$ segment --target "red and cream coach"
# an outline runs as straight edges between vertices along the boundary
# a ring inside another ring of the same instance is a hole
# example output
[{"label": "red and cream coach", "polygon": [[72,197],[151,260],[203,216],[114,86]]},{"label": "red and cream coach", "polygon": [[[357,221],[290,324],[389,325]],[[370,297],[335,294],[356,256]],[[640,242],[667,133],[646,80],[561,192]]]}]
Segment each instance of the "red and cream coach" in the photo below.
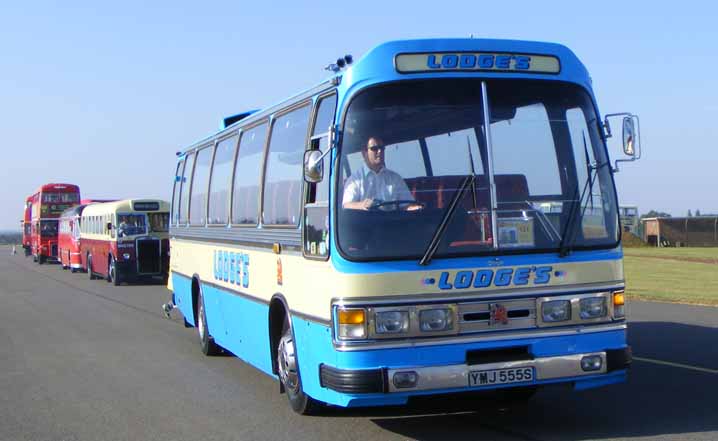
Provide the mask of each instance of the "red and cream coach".
[{"label": "red and cream coach", "polygon": [[168,235],[169,213],[169,205],[166,201],[151,199],[130,199],[112,202],[87,205],[82,212],[80,228],[80,244],[82,264],[91,279],[102,278],[117,285],[125,281],[136,280],[152,280],[165,281],[168,275],[169,261],[169,239]]}]

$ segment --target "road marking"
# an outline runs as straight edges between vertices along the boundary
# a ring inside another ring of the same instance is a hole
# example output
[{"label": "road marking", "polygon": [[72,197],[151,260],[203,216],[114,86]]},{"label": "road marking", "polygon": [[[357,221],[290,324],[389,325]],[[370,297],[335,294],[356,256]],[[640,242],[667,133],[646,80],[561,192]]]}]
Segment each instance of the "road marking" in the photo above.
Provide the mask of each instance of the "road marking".
[{"label": "road marking", "polygon": [[675,367],[696,371],[706,373],[714,374],[718,374],[718,369],[713,369],[705,368],[683,364],[670,362],[648,358],[636,357],[634,355],[633,359],[636,360],[645,362],[650,363]]}]

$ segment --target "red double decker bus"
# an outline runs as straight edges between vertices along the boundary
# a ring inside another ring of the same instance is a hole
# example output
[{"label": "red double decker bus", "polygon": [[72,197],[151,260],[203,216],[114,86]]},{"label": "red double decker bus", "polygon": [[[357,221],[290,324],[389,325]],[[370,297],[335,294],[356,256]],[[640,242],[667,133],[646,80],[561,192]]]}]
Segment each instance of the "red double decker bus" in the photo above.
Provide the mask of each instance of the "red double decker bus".
[{"label": "red double decker bus", "polygon": [[22,246],[24,250],[25,256],[29,256],[31,253],[31,236],[32,222],[31,224],[32,216],[31,218],[32,210],[32,196],[27,196],[24,207],[24,216],[21,222],[22,232]]},{"label": "red double decker bus", "polygon": [[80,200],[80,188],[75,184],[49,183],[40,187],[32,197],[31,224],[31,251],[34,261],[42,264],[49,258],[58,259],[58,219],[64,210],[79,204]]}]

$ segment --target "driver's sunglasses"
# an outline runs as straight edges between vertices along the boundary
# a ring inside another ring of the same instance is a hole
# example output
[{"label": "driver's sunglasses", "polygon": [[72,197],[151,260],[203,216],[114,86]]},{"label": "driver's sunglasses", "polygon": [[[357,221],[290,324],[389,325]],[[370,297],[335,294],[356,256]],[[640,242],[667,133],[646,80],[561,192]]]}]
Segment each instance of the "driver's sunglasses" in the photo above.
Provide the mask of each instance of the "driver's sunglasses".
[{"label": "driver's sunglasses", "polygon": [[381,145],[383,146],[374,146],[368,147],[368,149],[375,153],[379,152],[381,149],[381,151],[385,150],[385,146]]}]

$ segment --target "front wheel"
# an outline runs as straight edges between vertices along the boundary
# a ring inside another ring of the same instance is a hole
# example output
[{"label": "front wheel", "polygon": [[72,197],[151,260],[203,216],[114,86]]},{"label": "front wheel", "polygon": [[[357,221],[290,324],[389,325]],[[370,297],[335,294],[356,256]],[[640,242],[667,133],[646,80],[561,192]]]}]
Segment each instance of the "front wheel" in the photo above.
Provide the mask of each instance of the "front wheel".
[{"label": "front wheel", "polygon": [[198,321],[197,326],[200,339],[202,353],[208,356],[212,356],[220,354],[221,348],[215,343],[214,339],[210,334],[208,328],[206,315],[203,296],[201,289],[200,288],[197,301],[198,307],[198,312],[197,317]]},{"label": "front wheel", "polygon": [[297,413],[303,415],[316,414],[321,408],[321,404],[303,392],[296,353],[297,352],[295,339],[286,319],[283,329],[282,336],[279,341],[277,352],[277,356],[279,376],[280,381],[287,395],[290,406]]},{"label": "front wheel", "polygon": [[119,276],[117,272],[117,267],[115,259],[111,256],[109,261],[107,274],[107,281],[111,283],[115,286],[119,286],[121,283]]},{"label": "front wheel", "polygon": [[94,280],[95,278],[95,276],[92,267],[93,269],[92,262],[92,257],[90,254],[87,259],[87,270],[88,276],[90,280]]}]

